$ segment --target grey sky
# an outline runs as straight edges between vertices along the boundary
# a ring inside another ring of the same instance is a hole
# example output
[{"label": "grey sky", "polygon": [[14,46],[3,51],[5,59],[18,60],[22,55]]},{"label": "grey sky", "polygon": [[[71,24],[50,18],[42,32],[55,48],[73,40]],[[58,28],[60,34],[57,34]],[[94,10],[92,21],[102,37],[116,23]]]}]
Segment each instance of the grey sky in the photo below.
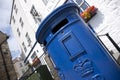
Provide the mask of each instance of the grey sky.
[{"label": "grey sky", "polygon": [[12,0],[0,0],[0,24],[2,21],[2,25],[1,23],[0,25],[4,26],[4,24],[8,24],[9,22],[10,13],[11,13]]},{"label": "grey sky", "polygon": [[13,57],[14,59],[17,55],[18,57],[20,52],[19,47],[15,39],[14,40],[14,36],[13,36],[11,28],[9,23],[10,19],[12,5],[12,1],[14,0],[0,0],[0,31],[1,31],[5,33],[11,37],[8,39],[9,46]]}]

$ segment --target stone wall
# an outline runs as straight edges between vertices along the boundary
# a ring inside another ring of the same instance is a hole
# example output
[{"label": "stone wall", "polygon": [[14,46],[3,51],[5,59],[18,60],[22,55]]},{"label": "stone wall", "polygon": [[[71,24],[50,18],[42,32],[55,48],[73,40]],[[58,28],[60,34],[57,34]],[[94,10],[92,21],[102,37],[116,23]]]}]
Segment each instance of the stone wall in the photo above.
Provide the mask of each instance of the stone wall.
[{"label": "stone wall", "polygon": [[1,32],[0,33],[0,73],[1,71],[0,76],[0,80],[16,80],[17,79],[15,71],[13,66],[11,54],[8,46],[7,40],[7,36]]},{"label": "stone wall", "polygon": [[60,78],[59,78],[57,70],[55,70],[54,66],[51,60],[50,59],[49,55],[47,53],[45,56],[45,60],[49,68],[51,73],[54,78],[54,80],[60,80]]}]

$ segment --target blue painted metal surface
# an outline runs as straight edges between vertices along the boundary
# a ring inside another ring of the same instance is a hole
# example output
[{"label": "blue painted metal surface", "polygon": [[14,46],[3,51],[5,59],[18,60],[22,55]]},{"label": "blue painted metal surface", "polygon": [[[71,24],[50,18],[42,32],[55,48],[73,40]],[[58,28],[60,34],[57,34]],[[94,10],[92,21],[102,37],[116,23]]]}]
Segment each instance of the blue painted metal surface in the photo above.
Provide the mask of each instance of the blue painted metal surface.
[{"label": "blue painted metal surface", "polygon": [[70,4],[65,4],[62,6],[53,11],[41,24],[38,29],[36,35],[37,40],[40,44],[44,44],[44,46],[46,49],[46,50],[51,57],[55,65],[55,67],[58,71],[59,75],[61,78],[61,80],[120,80],[120,68],[107,51],[100,43],[98,39],[96,37],[90,30],[86,24],[84,22],[79,15],[79,9],[76,4],[72,3],[68,3]]}]

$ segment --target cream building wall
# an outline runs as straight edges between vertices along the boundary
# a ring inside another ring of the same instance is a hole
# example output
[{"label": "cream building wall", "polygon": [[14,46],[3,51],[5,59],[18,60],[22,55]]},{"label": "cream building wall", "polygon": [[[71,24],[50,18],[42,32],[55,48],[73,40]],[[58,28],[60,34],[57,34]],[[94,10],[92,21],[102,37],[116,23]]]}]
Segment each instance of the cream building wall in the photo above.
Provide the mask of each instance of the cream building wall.
[{"label": "cream building wall", "polygon": [[[103,35],[107,33],[109,33],[110,37],[114,40],[119,47],[120,47],[120,26],[119,28],[120,22],[120,0],[86,0],[87,3],[91,6],[93,5],[98,8],[97,14],[88,22],[90,24],[97,34],[98,35]],[[113,46],[106,36],[100,36],[101,39],[110,51],[113,51],[113,55],[116,60],[119,60],[120,52],[117,51]]]},{"label": "cream building wall", "polygon": [[8,36],[4,33],[0,31],[0,80],[16,80],[17,78],[14,67],[13,66],[12,58],[11,54],[7,40],[9,39],[9,36]]},{"label": "cream building wall", "polygon": [[[28,55],[36,40],[35,35],[36,31],[38,28],[41,22],[52,10],[61,5],[66,1],[64,0],[48,0],[50,1],[46,0],[35,0],[37,1],[31,0],[13,0],[13,6],[11,14],[11,19],[10,23],[15,37],[16,37],[16,39],[21,47],[22,50],[26,57]],[[31,59],[32,54],[35,53],[39,58],[43,53],[42,47],[38,44],[37,44],[31,53],[30,57],[28,59],[30,62],[31,64],[33,59]],[[26,36],[27,34],[27,38]]]}]

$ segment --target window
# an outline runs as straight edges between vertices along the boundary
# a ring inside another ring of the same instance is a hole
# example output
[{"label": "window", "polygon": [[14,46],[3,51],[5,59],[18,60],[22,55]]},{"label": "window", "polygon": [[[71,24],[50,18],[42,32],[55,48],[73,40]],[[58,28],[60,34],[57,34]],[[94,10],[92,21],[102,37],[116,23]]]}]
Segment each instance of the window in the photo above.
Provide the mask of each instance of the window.
[{"label": "window", "polygon": [[21,66],[19,67],[23,67],[22,63],[18,64]]},{"label": "window", "polygon": [[20,16],[19,22],[21,23],[22,19]]},{"label": "window", "polygon": [[23,20],[21,23],[21,27],[25,26],[24,25]]},{"label": "window", "polygon": [[25,52],[27,52],[27,49],[23,41],[22,45]]},{"label": "window", "polygon": [[49,0],[42,0],[45,5],[47,5],[47,4]]},{"label": "window", "polygon": [[17,15],[18,9],[16,6],[16,3],[14,6],[14,9]]},{"label": "window", "polygon": [[36,51],[39,52],[39,50]]},{"label": "window", "polygon": [[26,71],[22,69],[21,72],[22,70],[22,74],[26,73],[24,72]]},{"label": "window", "polygon": [[14,6],[14,9],[16,9],[16,3]]},{"label": "window", "polygon": [[27,3],[27,0],[24,0],[25,3]]},{"label": "window", "polygon": [[35,5],[33,5],[30,11],[31,14],[35,22],[36,23],[40,23],[42,18],[41,14],[38,13],[34,6]]},{"label": "window", "polygon": [[76,0],[77,5],[78,4],[80,4],[85,1],[83,0]]},{"label": "window", "polygon": [[88,2],[85,2],[80,6],[83,11],[90,6],[86,3]]},{"label": "window", "polygon": [[4,54],[8,54],[8,52],[3,52]]},{"label": "window", "polygon": [[84,0],[76,0],[76,2],[79,6],[81,11],[83,12],[85,9],[89,7],[89,4]]},{"label": "window", "polygon": [[22,28],[24,25],[24,23],[21,17],[20,17],[19,21],[21,25]]},{"label": "window", "polygon": [[28,31],[25,36],[27,40],[28,44],[28,46],[31,46],[31,42],[32,42],[28,33]]},{"label": "window", "polygon": [[17,15],[18,9],[17,7],[15,11],[16,13]]},{"label": "window", "polygon": [[35,51],[34,51],[31,57],[32,60],[34,60],[37,56]]},{"label": "window", "polygon": [[76,0],[76,3],[79,5],[80,9],[80,15],[86,23],[87,22],[96,14],[97,8],[93,5],[94,6],[90,6],[85,0]]},{"label": "window", "polygon": [[18,37],[19,36],[21,35],[19,28],[17,28]]},{"label": "window", "polygon": [[13,15],[12,18],[14,25],[15,23],[15,19]]}]

